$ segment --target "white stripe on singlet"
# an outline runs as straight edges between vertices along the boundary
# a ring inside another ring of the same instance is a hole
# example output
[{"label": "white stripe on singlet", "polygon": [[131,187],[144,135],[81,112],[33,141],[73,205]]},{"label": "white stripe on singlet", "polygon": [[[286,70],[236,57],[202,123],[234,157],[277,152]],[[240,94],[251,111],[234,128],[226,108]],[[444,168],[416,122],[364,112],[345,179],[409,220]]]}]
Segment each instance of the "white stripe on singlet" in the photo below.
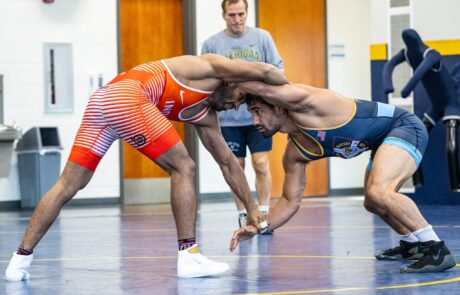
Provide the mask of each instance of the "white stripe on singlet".
[{"label": "white stripe on singlet", "polygon": [[[112,143],[118,138],[122,138],[134,147],[138,149],[143,147],[160,136],[171,127],[171,123],[164,117],[158,109],[146,96],[138,81],[127,79],[99,89],[94,93],[89,102],[86,110],[78,133],[75,141],[75,145],[81,146],[89,149],[98,155],[102,157],[106,152]],[[136,143],[132,138],[137,135],[143,135],[146,140],[143,144]],[[151,93],[159,93],[160,86],[156,86],[151,88],[155,90]],[[157,80],[158,85],[162,85],[163,81]]]},{"label": "white stripe on singlet", "polygon": [[140,65],[133,68],[135,70],[147,72],[152,74],[152,77],[144,83],[142,87],[144,91],[149,98],[149,99],[153,104],[158,105],[159,99],[163,93],[165,85],[166,79],[166,74],[164,65],[159,61],[154,61],[156,62],[151,62]]}]

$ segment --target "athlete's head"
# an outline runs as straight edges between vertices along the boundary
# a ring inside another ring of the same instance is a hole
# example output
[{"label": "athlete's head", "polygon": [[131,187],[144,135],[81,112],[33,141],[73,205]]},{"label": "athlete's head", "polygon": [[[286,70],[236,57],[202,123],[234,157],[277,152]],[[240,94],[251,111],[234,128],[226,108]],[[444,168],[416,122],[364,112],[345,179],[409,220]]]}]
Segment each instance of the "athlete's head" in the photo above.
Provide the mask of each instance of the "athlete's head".
[{"label": "athlete's head", "polygon": [[228,34],[237,36],[241,35],[246,31],[247,11],[248,5],[247,0],[223,0],[221,5],[222,7],[222,16],[226,23],[226,30]]},{"label": "athlete's head", "polygon": [[240,105],[244,102],[246,94],[244,91],[237,87],[235,83],[229,82],[224,82],[221,86],[217,88],[213,94],[208,98],[209,105],[216,111],[221,111],[231,109],[238,109]]},{"label": "athlete's head", "polygon": [[286,121],[288,115],[286,110],[278,106],[275,106],[265,101],[262,97],[248,94],[246,96],[246,102],[248,106],[248,110],[252,113],[253,117],[253,124],[259,131],[265,137],[270,137],[279,131]]}]

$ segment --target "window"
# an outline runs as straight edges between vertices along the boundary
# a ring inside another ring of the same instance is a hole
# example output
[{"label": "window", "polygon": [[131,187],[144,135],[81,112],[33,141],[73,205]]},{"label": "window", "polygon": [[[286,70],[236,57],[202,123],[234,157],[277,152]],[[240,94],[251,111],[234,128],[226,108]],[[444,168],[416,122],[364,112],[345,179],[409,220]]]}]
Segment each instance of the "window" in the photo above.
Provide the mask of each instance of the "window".
[{"label": "window", "polygon": [[[389,27],[388,34],[389,32],[388,56],[390,58],[397,54],[400,50],[405,48],[405,45],[402,39],[402,30],[412,27],[412,10],[409,0],[393,0],[390,1],[389,16]],[[405,108],[410,111],[412,111],[413,99],[409,97],[405,99],[401,99],[401,92],[403,88],[410,79],[412,75],[412,69],[406,62],[396,67],[393,73],[392,80],[393,78],[394,91],[389,98],[389,103]]]},{"label": "window", "polygon": [[390,6],[391,8],[396,7],[401,7],[410,6],[410,0],[391,0],[390,2]]},{"label": "window", "polygon": [[[412,9],[410,0],[390,0],[388,12],[389,22],[388,35],[388,53],[389,59],[406,47],[402,38],[402,30],[412,27]],[[413,113],[413,97],[411,96],[407,98],[401,98],[401,91],[410,79],[412,76],[412,68],[405,62],[396,67],[392,76],[394,91],[389,98],[389,103],[407,110]],[[400,190],[404,192],[414,192],[415,190],[412,179],[408,179],[402,186]]]},{"label": "window", "polygon": [[73,110],[73,70],[72,45],[64,43],[44,43],[44,61],[45,93],[45,113],[71,113]]}]

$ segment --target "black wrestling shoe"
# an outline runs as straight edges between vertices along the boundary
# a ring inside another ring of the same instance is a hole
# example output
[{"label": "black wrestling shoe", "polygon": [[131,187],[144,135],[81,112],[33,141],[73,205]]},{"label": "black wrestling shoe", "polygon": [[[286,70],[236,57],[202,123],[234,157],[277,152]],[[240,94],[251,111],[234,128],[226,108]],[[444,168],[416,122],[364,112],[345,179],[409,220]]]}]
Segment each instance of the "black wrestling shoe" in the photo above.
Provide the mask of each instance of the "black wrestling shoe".
[{"label": "black wrestling shoe", "polygon": [[440,272],[451,268],[455,266],[456,262],[453,256],[449,250],[445,245],[443,241],[430,241],[421,243],[421,251],[424,256],[417,261],[410,265],[401,267],[400,270],[403,273],[419,273],[436,272]]},{"label": "black wrestling shoe", "polygon": [[422,243],[418,242],[412,243],[400,240],[400,246],[399,246],[379,252],[375,256],[377,260],[416,260],[422,258],[423,254],[420,249]]},{"label": "black wrestling shoe", "polygon": [[245,213],[240,213],[238,219],[240,229],[241,228],[246,226],[247,224],[247,214]]}]

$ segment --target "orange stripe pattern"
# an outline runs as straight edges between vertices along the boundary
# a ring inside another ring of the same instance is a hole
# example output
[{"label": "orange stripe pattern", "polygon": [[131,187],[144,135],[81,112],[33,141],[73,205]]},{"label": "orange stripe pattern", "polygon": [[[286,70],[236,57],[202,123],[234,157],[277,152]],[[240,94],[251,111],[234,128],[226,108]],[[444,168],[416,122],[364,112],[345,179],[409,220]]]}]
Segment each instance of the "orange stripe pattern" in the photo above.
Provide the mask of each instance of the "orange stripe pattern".
[{"label": "orange stripe pattern", "polygon": [[[163,91],[165,78],[164,71],[160,71],[154,65],[152,72],[156,70],[156,75],[148,74],[149,80],[142,84],[142,79],[136,80],[126,77],[118,77],[107,85],[100,88],[92,95],[85,111],[82,122],[76,137],[69,160],[94,171],[101,159],[115,140],[121,138],[137,149],[141,149],[152,160],[160,155],[154,152],[156,146],[160,143],[162,152],[173,146],[180,138],[172,125],[169,121],[152,102],[158,101]],[[166,147],[161,143],[155,141],[165,133],[170,135],[173,140],[166,140],[170,144]]]},{"label": "orange stripe pattern", "polygon": [[91,97],[88,104],[80,127],[75,140],[69,160],[94,171],[101,159],[114,141],[120,138],[153,160],[173,146],[181,139],[169,120],[174,120],[188,122],[195,122],[205,117],[208,112],[209,108],[205,108],[188,118],[183,117],[183,111],[192,108],[206,99],[212,92],[192,88],[181,83],[163,61],[156,61],[143,64],[119,75],[106,85],[98,89]]}]

